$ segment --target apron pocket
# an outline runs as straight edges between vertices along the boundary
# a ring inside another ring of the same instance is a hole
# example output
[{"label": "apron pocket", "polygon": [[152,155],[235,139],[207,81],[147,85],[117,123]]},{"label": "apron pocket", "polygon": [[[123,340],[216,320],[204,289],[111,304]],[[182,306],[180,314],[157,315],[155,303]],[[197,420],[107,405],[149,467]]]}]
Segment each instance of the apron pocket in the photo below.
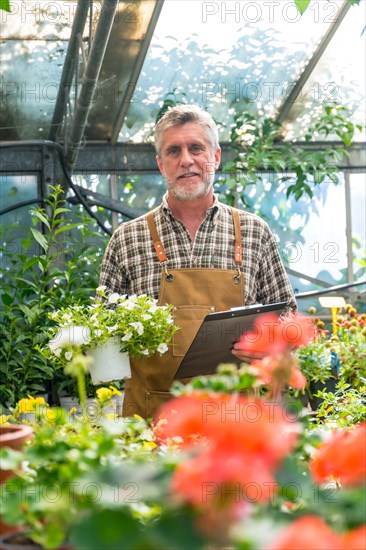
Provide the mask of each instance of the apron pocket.
[{"label": "apron pocket", "polygon": [[146,412],[145,418],[153,417],[159,407],[168,401],[173,399],[173,395],[169,392],[165,391],[155,391],[149,390],[145,392],[145,396]]},{"label": "apron pocket", "polygon": [[203,320],[206,315],[215,311],[214,306],[198,305],[189,305],[185,306],[176,306],[174,309],[174,322],[180,329],[173,335],[173,356],[178,357],[182,357],[187,353],[188,349],[197,333],[201,325]]}]

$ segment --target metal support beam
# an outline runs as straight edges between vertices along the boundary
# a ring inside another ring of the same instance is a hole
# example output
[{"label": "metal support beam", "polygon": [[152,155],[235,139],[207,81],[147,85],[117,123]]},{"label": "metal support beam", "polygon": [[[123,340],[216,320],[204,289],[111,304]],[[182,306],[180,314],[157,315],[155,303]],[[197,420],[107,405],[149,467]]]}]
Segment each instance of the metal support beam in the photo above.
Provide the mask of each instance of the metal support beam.
[{"label": "metal support beam", "polygon": [[[150,144],[117,143],[114,147],[109,143],[93,143],[87,143],[79,152],[74,171],[81,173],[89,173],[144,172],[158,172],[154,147]],[[42,165],[40,159],[42,145],[47,145],[51,148],[57,146],[61,149],[61,145],[41,140],[12,142],[3,142],[0,151],[0,172],[9,173],[25,173],[33,171],[40,171]],[[356,173],[366,173],[366,144],[355,142],[348,148],[349,158],[345,157],[338,165],[338,169]],[[341,142],[319,142],[309,143],[295,142],[293,146],[318,151],[328,147],[334,148],[343,146]],[[223,163],[231,161],[237,154],[228,143],[221,143]]]},{"label": "metal support beam", "polygon": [[[152,144],[143,143],[139,144],[121,143],[114,145],[107,143],[96,143],[88,142],[80,151],[75,167],[75,171],[93,173],[110,172],[108,173],[123,171],[135,172],[139,171],[146,172],[157,172],[156,153]],[[366,172],[366,148],[365,143],[354,142],[347,150],[350,157],[344,157],[337,165],[340,170],[348,170],[352,172]],[[344,148],[343,142],[296,142],[292,144],[296,149],[298,147],[304,150],[318,151],[330,148],[334,149],[339,148]],[[237,155],[237,151],[233,149],[229,143],[221,143],[222,155],[222,164],[232,161]],[[281,144],[276,144],[276,147],[281,148]]]},{"label": "metal support beam", "polygon": [[163,6],[164,0],[158,0],[155,6],[143,41],[131,75],[129,85],[125,90],[120,103],[120,107],[113,128],[111,136],[111,142],[113,145],[117,142],[121,128],[127,113],[127,111],[130,105],[130,100],[127,100],[133,95],[150,43],[159,17]]},{"label": "metal support beam", "polygon": [[89,8],[89,4],[84,0],[78,2],[69,41],[58,91],[58,95],[56,101],[48,139],[52,141],[56,141],[57,133],[64,117],[67,97],[70,89],[75,69],[75,65],[77,57],[78,41],[78,36],[83,34]]},{"label": "metal support beam", "polygon": [[350,178],[349,173],[346,172],[344,178],[345,176],[345,202],[346,224],[346,230],[347,252],[347,281],[351,283],[354,279],[353,272],[352,234],[352,216],[351,201]]},{"label": "metal support beam", "polygon": [[69,145],[66,154],[66,162],[69,172],[73,171],[74,166],[85,128],[94,92],[96,88],[99,75],[105,52],[112,26],[118,3],[118,0],[104,0],[97,25],[86,67],[79,96],[77,102],[77,106],[74,113],[69,136]]},{"label": "metal support beam", "polygon": [[344,3],[337,18],[325,34],[310,60],[302,72],[286,100],[279,110],[276,120],[281,124],[286,120],[291,109],[320,59],[328,45],[340,26],[351,5],[348,0],[344,0]]}]

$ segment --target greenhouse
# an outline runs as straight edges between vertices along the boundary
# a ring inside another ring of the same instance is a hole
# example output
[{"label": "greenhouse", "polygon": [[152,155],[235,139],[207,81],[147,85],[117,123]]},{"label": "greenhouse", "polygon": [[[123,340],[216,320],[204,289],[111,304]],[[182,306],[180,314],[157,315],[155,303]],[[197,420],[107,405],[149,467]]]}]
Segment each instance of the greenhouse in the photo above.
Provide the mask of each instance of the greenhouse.
[{"label": "greenhouse", "polygon": [[366,550],[366,176],[366,0],[0,0],[1,105],[0,110],[1,219],[0,462],[1,483],[0,549],[137,550]]}]

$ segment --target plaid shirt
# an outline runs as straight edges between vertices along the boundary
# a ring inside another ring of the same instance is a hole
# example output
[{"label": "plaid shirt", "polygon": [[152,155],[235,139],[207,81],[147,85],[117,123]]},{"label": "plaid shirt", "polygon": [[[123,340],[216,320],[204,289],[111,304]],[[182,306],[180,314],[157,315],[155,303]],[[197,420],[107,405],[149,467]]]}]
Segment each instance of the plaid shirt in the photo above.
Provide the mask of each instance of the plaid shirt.
[{"label": "plaid shirt", "polygon": [[[214,204],[207,211],[206,218],[198,229],[194,243],[182,222],[174,218],[164,196],[162,203],[154,212],[154,220],[168,260],[168,268],[188,268],[193,267],[231,269],[236,269],[234,258],[235,236],[231,208],[219,202],[215,196]],[[110,291],[122,294],[146,294],[158,298],[160,279],[162,269],[156,254],[145,217],[142,217],[123,223],[114,233],[106,249],[101,268],[100,285],[105,285]],[[242,237],[243,263],[241,269],[244,274],[245,287],[243,299],[243,304],[260,303],[264,304],[285,301],[292,310],[296,310],[296,303],[292,289],[280,257],[276,242],[266,222],[257,216],[243,211],[239,211]]]}]

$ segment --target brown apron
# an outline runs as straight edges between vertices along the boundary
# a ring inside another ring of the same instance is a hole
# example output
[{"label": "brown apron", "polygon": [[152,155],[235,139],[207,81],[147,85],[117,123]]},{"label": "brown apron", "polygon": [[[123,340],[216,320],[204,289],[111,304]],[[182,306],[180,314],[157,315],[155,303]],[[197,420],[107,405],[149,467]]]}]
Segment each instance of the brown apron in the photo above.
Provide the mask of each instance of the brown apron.
[{"label": "brown apron", "polygon": [[[174,322],[179,327],[167,352],[162,355],[156,354],[148,357],[138,358],[131,358],[131,379],[126,381],[123,411],[123,416],[130,416],[136,413],[145,418],[152,417],[158,407],[172,397],[169,391],[174,380],[174,376],[182,360],[200,327],[204,317],[209,313],[243,305],[244,297],[244,277],[240,269],[242,262],[242,252],[240,222],[238,212],[232,208],[235,236],[235,248],[233,252],[233,259],[237,269],[189,268],[169,269],[166,255],[158,236],[152,212],[146,216],[150,232],[162,269],[158,300],[159,305],[174,304]],[[188,382],[189,379],[183,379],[182,382]]]}]

